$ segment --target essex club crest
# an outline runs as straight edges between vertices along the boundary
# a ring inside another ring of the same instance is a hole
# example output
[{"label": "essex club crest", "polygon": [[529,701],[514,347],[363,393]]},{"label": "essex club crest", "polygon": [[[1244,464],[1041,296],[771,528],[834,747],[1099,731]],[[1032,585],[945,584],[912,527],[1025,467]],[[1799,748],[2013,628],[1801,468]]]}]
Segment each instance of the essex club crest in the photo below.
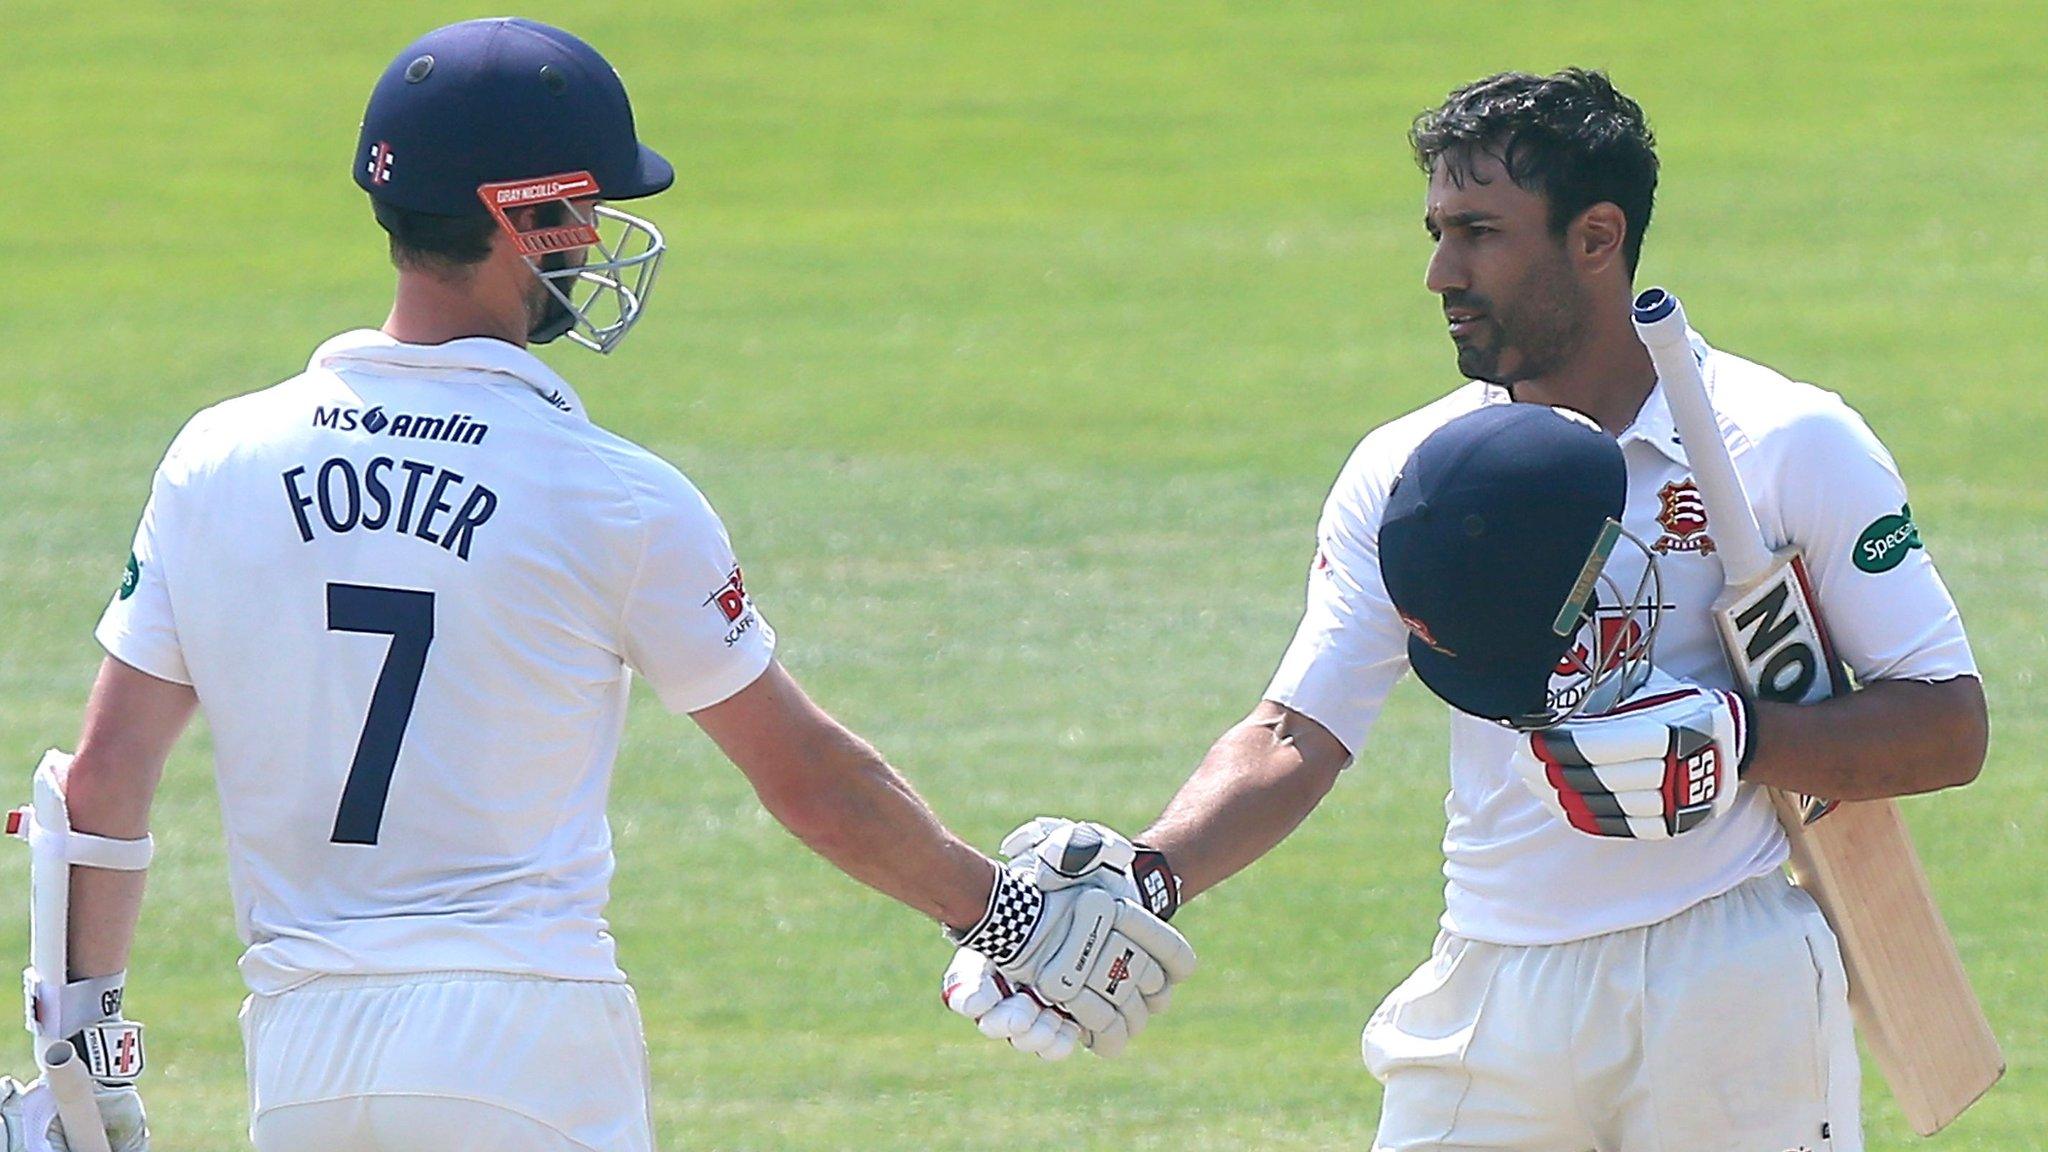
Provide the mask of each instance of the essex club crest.
[{"label": "essex club crest", "polygon": [[1706,532],[1707,520],[1706,508],[1694,482],[1689,479],[1665,484],[1658,493],[1660,504],[1657,520],[1663,532],[1651,548],[1660,555],[1675,552],[1695,552],[1705,555],[1715,552],[1714,541]]}]

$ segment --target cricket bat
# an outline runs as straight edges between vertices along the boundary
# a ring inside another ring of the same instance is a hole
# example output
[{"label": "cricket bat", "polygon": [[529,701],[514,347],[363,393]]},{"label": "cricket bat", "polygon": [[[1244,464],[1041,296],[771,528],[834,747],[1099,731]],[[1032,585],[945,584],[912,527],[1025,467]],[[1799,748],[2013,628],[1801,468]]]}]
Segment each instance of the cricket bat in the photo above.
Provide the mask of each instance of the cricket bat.
[{"label": "cricket bat", "polygon": [[77,1059],[72,1044],[61,1040],[50,1045],[40,1057],[44,1077],[52,1092],[68,1145],[76,1152],[110,1152],[108,1137],[93,1094],[93,1083],[82,1062]]},{"label": "cricket bat", "polygon": [[[68,1145],[77,1152],[109,1152],[109,1143],[87,1065],[70,1041],[58,1034],[59,998],[68,976],[69,887],[72,861],[88,862],[94,854],[80,854],[76,843],[96,839],[72,832],[66,801],[58,779],[70,757],[53,749],[44,755],[33,776],[31,805],[5,813],[5,834],[30,844],[30,967],[24,971],[25,1024],[33,1039],[34,1058],[52,1094]],[[139,861],[94,861],[99,865],[137,871],[148,860],[146,845]]]},{"label": "cricket bat", "polygon": [[[1773,789],[1772,801],[1790,843],[1792,879],[1815,899],[1841,943],[1855,1024],[1908,1120],[1919,1135],[1933,1135],[1977,1100],[2002,1076],[2006,1064],[1936,903],[1898,806],[1890,799],[1833,804]],[[1711,609],[1728,658],[1743,688],[1757,699],[1807,704],[1849,690],[1848,679],[1833,649],[1798,547],[1772,550],[1764,539],[1715,417],[1678,300],[1658,287],[1641,292],[1633,305],[1636,330],[1657,368],[1724,566],[1726,589]]]}]

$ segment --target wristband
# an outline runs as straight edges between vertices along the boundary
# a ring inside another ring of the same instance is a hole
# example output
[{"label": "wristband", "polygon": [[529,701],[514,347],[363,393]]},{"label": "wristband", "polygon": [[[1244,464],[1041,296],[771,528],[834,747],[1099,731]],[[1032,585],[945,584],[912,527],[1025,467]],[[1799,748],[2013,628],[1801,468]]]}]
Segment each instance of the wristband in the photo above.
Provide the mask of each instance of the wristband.
[{"label": "wristband", "polygon": [[1757,744],[1756,721],[1756,709],[1752,702],[1740,693],[1724,692],[1724,696],[1730,701],[1731,710],[1734,714],[1735,729],[1742,744],[1741,755],[1735,767],[1735,777],[1738,781],[1743,778],[1753,758]]},{"label": "wristband", "polygon": [[1144,906],[1162,920],[1170,920],[1181,904],[1182,881],[1167,862],[1163,852],[1145,845],[1134,845],[1136,850],[1132,865],[1132,877]]},{"label": "wristband", "polygon": [[70,981],[61,988],[58,1001],[59,1009],[58,1018],[48,1030],[59,1036],[65,1036],[96,1023],[122,1017],[126,971],[107,976]]}]

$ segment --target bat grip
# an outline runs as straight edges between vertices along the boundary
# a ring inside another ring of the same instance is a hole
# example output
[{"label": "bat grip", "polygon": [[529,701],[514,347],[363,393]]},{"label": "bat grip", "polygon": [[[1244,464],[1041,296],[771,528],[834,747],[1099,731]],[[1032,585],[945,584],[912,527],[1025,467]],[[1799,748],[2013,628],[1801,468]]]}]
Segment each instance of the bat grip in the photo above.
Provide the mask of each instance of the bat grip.
[{"label": "bat grip", "polygon": [[1668,380],[1673,376],[1668,368],[1677,366],[1676,358],[1682,356],[1689,360],[1691,356],[1686,315],[1678,299],[1662,288],[1654,287],[1643,290],[1636,298],[1632,307],[1632,317],[1636,331],[1658,368],[1660,377]]},{"label": "bat grip", "polygon": [[1726,583],[1738,588],[1766,575],[1774,560],[1755,518],[1754,511],[1729,454],[1708,396],[1701,368],[1692,351],[1684,309],[1675,296],[1655,286],[1637,295],[1632,310],[1633,324],[1657,372],[1697,486],[1707,510],[1712,536],[1720,549]]},{"label": "bat grip", "polygon": [[92,1081],[69,1041],[59,1040],[49,1046],[42,1054],[45,1081],[50,1087],[69,1147],[76,1152],[111,1152],[103,1120],[94,1097]]}]

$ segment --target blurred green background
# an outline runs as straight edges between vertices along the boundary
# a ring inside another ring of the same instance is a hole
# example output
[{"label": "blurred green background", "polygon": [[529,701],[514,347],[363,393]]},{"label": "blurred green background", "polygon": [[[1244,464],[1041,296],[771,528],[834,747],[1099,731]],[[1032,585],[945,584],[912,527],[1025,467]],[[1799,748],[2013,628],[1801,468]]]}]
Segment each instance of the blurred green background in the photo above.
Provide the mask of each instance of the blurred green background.
[{"label": "blurred green background", "polygon": [[[1908,807],[1929,869],[2013,1069],[1935,1148],[2048,1148],[2048,992],[2041,975],[2045,807],[2031,749],[2048,740],[2048,498],[2038,454],[2048,423],[2035,346],[2048,300],[2048,87],[2038,63],[2048,24],[2038,3],[1520,3],[599,3],[571,0],[532,13],[595,42],[627,79],[645,137],[678,162],[678,187],[646,206],[673,246],[647,321],[615,357],[549,350],[601,421],[675,459],[721,509],[789,663],[826,704],[891,755],[953,824],[984,845],[1040,810],[1142,825],[1220,731],[1254,703],[1294,625],[1320,497],[1360,434],[1457,384],[1435,300],[1422,290],[1421,182],[1404,145],[1409,118],[1460,82],[1503,68],[1604,67],[1651,112],[1665,171],[1642,277],[1677,289],[1710,340],[1845,393],[1894,448],[1926,538],[1969,620],[1994,707],[1995,749],[1980,784]],[[1365,1149],[1379,1093],[1357,1060],[1356,1032],[1377,1000],[1425,954],[1438,908],[1445,742],[1441,709],[1409,683],[1337,793],[1292,841],[1184,915],[1204,968],[1125,1060],[1043,1067],[988,1044],[936,1003],[946,950],[928,923],[841,878],[778,830],[694,727],[639,697],[618,775],[615,925],[646,1011],[664,1146],[727,1149]],[[97,654],[88,633],[118,575],[157,455],[192,409],[295,373],[324,336],[382,320],[392,273],[348,167],[368,86],[401,45],[433,25],[484,13],[450,4],[0,0],[4,260],[16,284],[0,332],[0,761],[27,769],[45,745],[70,742]],[[159,1149],[244,1146],[234,941],[204,731],[186,741],[168,773],[130,1011],[150,1024]],[[1873,1149],[1915,1145],[1873,1071],[1865,1095]],[[0,853],[0,890],[25,893],[25,853]],[[25,956],[25,916],[0,920],[0,956]]]}]

